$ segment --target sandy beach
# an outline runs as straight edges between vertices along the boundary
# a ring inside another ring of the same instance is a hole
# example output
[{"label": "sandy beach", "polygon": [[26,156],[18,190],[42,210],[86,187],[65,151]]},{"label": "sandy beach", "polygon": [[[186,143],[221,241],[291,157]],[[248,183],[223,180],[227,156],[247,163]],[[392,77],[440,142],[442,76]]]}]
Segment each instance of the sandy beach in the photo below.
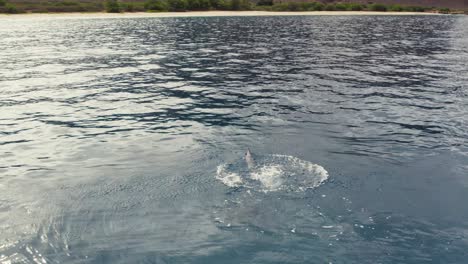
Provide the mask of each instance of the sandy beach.
[{"label": "sandy beach", "polygon": [[9,15],[7,14],[0,14],[0,18],[125,18],[166,17],[205,17],[228,16],[323,16],[323,15],[327,16],[332,15],[337,16],[360,15],[373,15],[380,16],[397,15],[401,16],[416,15],[440,15],[433,13],[409,12],[384,12],[362,11],[315,11],[293,12],[248,11],[195,11],[191,12],[169,12],[151,13],[147,12],[127,13],[107,13],[103,12],[97,13],[33,13]]}]

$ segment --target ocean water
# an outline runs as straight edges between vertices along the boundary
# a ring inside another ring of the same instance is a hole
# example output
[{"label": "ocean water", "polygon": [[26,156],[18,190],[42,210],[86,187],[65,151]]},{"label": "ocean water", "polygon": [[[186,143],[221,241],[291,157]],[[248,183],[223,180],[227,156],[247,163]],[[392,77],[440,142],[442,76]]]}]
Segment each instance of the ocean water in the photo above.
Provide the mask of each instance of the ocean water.
[{"label": "ocean water", "polygon": [[468,263],[468,18],[463,16],[286,16],[281,17],[103,18],[52,18],[0,17],[0,263],[399,263]]}]

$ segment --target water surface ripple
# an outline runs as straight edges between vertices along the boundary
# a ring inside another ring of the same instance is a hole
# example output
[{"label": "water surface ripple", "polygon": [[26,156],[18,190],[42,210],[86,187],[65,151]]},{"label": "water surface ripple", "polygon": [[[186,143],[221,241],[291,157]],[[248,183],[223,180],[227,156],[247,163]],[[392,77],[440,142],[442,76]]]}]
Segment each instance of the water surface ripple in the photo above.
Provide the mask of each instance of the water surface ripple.
[{"label": "water surface ripple", "polygon": [[[463,16],[286,16],[282,17],[232,17],[79,19],[0,17],[0,263],[465,263],[468,244],[467,208],[464,203],[468,198],[468,98],[468,19]],[[218,165],[242,158],[247,146],[256,155],[285,155],[324,166],[331,178],[319,187],[301,192],[262,192],[226,186],[215,178]]]}]

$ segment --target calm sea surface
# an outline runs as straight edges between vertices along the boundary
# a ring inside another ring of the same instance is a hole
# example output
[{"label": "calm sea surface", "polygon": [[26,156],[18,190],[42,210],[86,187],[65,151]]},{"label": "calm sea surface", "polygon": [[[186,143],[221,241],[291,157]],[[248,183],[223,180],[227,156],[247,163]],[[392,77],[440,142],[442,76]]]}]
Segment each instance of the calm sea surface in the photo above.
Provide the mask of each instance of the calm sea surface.
[{"label": "calm sea surface", "polygon": [[[0,263],[315,263],[468,263],[468,18],[463,16],[287,16],[283,17],[232,17],[77,19],[10,17],[0,18]],[[247,161],[243,157],[249,147],[252,156]]]}]

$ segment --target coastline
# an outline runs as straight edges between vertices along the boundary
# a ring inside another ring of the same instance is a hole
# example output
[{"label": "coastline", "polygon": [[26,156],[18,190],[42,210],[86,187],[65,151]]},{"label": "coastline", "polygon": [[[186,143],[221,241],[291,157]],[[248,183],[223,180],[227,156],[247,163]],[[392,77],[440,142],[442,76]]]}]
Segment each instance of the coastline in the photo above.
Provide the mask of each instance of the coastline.
[{"label": "coastline", "polygon": [[186,12],[158,12],[154,13],[148,12],[122,13],[91,12],[89,13],[37,13],[13,14],[0,14],[0,18],[128,18],[175,17],[214,17],[237,16],[317,16],[331,16],[336,15],[341,16],[372,15],[376,16],[395,15],[401,16],[416,15],[442,15],[437,13],[417,12],[387,12],[365,11],[300,11],[296,12],[286,11],[277,12],[273,11],[190,11]]}]

